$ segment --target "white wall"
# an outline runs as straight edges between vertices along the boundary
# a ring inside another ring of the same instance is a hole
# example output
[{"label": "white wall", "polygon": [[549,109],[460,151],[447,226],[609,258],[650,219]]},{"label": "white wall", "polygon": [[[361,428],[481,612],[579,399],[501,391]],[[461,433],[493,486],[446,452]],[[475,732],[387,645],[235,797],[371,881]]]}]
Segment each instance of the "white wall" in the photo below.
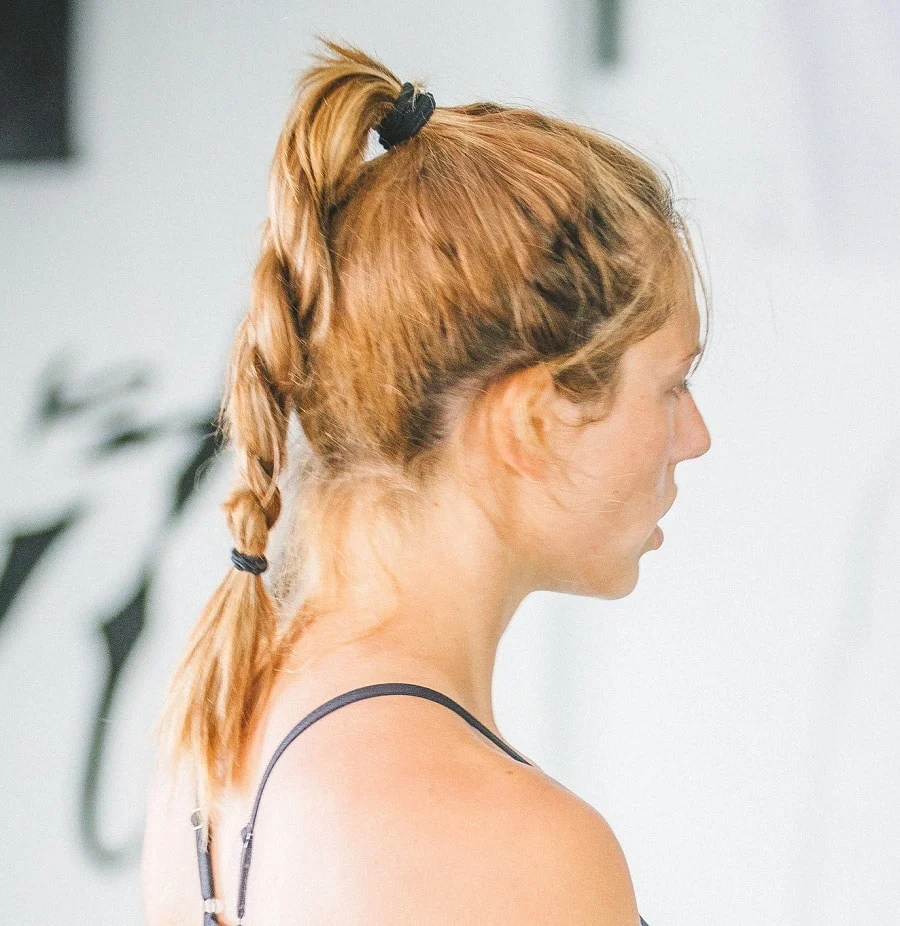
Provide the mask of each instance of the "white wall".
[{"label": "white wall", "polygon": [[[136,854],[104,861],[87,853],[78,830],[80,788],[106,657],[98,626],[135,593],[142,564],[153,564],[146,626],[108,712],[108,751],[100,772],[99,838],[107,847],[137,846],[153,718],[169,664],[200,608],[227,568],[231,543],[218,508],[231,474],[217,468],[173,528],[163,524],[174,479],[197,440],[181,427],[211,412],[232,328],[245,307],[263,212],[265,176],[292,85],[318,32],[355,42],[381,56],[402,78],[425,78],[439,105],[488,98],[551,109],[623,137],[669,169],[700,238],[713,288],[712,344],[694,390],[712,435],[712,451],[675,471],[680,497],[665,521],[666,544],[644,557],[639,588],[616,603],[539,594],[528,598],[501,645],[495,701],[505,735],[608,817],[628,856],[642,914],[651,925],[848,923],[891,916],[900,904],[900,849],[897,547],[900,519],[896,390],[900,108],[887,104],[897,85],[897,16],[874,2],[812,12],[801,4],[626,3],[624,64],[615,75],[589,72],[582,27],[587,0],[438,4],[161,3],[143,4],[79,3],[76,27],[76,160],[65,165],[0,167],[0,294],[5,334],[0,368],[4,538],[50,525],[77,503],[85,513],[43,558],[0,627],[4,810],[0,883],[8,919],[37,924],[64,910],[70,923],[140,922]],[[67,395],[110,394],[42,431],[33,427],[42,379],[63,351],[71,364],[61,375]],[[121,426],[158,427],[147,440],[99,459],[91,451]],[[148,388],[129,390],[115,376],[147,368]]]}]

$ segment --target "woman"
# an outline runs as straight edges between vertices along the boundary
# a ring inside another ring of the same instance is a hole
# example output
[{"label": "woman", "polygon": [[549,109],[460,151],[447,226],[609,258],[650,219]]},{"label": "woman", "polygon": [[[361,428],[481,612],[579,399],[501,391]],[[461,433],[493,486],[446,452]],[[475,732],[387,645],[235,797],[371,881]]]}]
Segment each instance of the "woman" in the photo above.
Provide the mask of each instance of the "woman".
[{"label": "woman", "polygon": [[[711,440],[684,378],[701,349],[694,252],[665,181],[633,151],[598,132],[526,110],[484,103],[444,108],[356,48],[329,42],[302,77],[272,164],[267,218],[250,307],[233,344],[220,419],[239,463],[237,485],[223,505],[235,545],[231,569],[202,614],[175,674],[160,724],[161,752],[149,799],[141,875],[149,926],[206,922],[273,924],[576,924],[636,926],[641,922],[627,865],[616,837],[600,814],[504,742],[491,711],[492,674],[499,641],[516,608],[530,592],[543,589],[615,600],[635,588],[640,555],[663,542],[656,522],[675,500],[674,465],[707,452]],[[262,580],[268,537],[283,508],[279,477],[292,472],[291,525],[271,588]],[[367,159],[365,145],[374,127],[385,151]],[[303,433],[288,446],[291,414]]]}]

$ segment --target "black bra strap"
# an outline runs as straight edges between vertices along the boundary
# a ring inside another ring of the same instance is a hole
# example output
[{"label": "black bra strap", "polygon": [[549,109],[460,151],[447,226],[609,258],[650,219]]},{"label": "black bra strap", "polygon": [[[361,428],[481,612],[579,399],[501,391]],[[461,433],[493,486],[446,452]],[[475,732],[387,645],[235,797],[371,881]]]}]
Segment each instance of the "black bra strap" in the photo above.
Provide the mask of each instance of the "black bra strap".
[{"label": "black bra strap", "polygon": [[[313,710],[296,725],[284,738],[270,760],[264,772],[255,797],[249,822],[241,831],[243,842],[240,863],[240,877],[237,902],[238,926],[242,925],[245,908],[247,881],[251,859],[253,831],[263,790],[275,763],[294,739],[312,724],[334,710],[356,701],[383,695],[404,694],[426,698],[449,708],[463,718],[514,759],[528,765],[532,764],[504,742],[468,711],[447,695],[425,686],[411,683],[396,682],[392,683],[379,683],[361,687],[338,695]],[[204,900],[208,909],[210,901],[215,909],[216,902],[212,897],[212,884],[210,855],[208,845],[204,849],[198,829],[197,846]],[[219,923],[214,912],[205,912],[204,926]]]},{"label": "black bra strap", "polygon": [[219,909],[218,901],[214,896],[214,890],[211,857],[208,847],[204,845],[201,823],[200,810],[196,809],[191,816],[191,821],[196,837],[201,892],[204,903],[204,913],[203,926],[218,926],[218,920],[217,913]]}]

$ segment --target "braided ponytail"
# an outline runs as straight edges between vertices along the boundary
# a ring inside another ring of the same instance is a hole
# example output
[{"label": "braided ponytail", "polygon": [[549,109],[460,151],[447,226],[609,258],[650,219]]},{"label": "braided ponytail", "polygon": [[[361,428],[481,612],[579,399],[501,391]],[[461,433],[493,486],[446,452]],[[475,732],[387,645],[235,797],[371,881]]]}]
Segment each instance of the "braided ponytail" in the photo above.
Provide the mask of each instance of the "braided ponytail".
[{"label": "braided ponytail", "polygon": [[[264,557],[270,531],[279,517],[282,504],[278,481],[286,463],[286,445],[290,412],[302,410],[308,355],[329,329],[334,295],[333,267],[327,239],[329,211],[352,182],[363,162],[368,133],[375,118],[389,108],[401,85],[395,76],[364,53],[324,40],[336,58],[317,56],[322,63],[304,72],[273,158],[268,185],[268,216],[263,225],[261,253],[254,272],[250,309],[238,327],[229,356],[226,383],[217,421],[235,452],[237,483],[222,505],[236,552],[247,557]],[[269,695],[280,658],[277,607],[260,574],[231,568],[205,606],[174,672],[157,729],[161,747],[174,768],[186,759],[192,763],[205,836],[219,790],[242,780],[248,729],[259,717]]]}]

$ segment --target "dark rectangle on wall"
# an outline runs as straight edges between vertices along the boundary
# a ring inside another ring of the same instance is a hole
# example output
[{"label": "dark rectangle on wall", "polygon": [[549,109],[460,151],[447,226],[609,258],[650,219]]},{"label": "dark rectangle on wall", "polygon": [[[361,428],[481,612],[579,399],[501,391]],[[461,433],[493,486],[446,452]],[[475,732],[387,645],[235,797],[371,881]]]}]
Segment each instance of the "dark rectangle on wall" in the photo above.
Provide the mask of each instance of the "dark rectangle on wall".
[{"label": "dark rectangle on wall", "polygon": [[0,161],[36,161],[66,158],[71,155],[69,126],[69,0],[0,0]]},{"label": "dark rectangle on wall", "polygon": [[596,28],[597,42],[596,49],[598,62],[603,69],[613,69],[621,63],[622,51],[622,0],[596,0]]}]

